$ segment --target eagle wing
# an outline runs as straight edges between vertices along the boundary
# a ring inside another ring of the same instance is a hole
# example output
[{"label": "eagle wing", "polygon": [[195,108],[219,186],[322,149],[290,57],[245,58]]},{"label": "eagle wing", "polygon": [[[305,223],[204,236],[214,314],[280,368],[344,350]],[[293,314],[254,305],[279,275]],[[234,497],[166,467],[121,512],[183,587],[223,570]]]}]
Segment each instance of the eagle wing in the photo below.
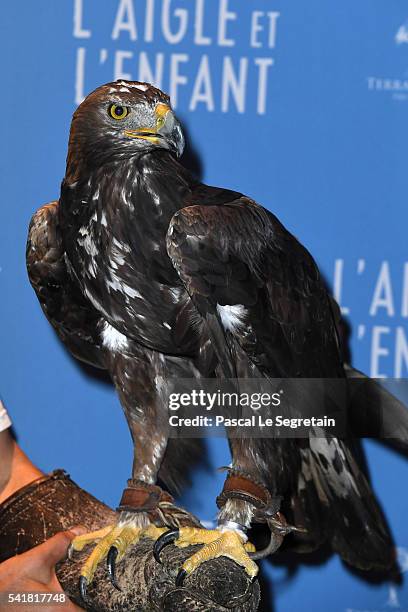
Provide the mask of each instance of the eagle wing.
[{"label": "eagle wing", "polygon": [[42,207],[33,215],[29,228],[26,253],[26,260],[29,279],[36,293],[42,308],[47,318],[63,342],[73,355],[80,360],[99,368],[105,368],[103,353],[96,328],[101,315],[85,300],[80,291],[71,278],[67,269],[64,250],[60,233],[58,218],[58,202],[54,201]]},{"label": "eagle wing", "polygon": [[226,353],[221,344],[230,344],[233,338],[261,373],[270,377],[335,377],[344,376],[339,354],[337,338],[329,298],[316,265],[309,253],[280,223],[274,216],[251,200],[242,196],[223,205],[192,205],[182,209],[173,216],[167,235],[168,253],[196,306],[209,325],[225,372],[229,375],[235,374],[235,363],[231,351]]},{"label": "eagle wing", "polygon": [[[309,253],[280,223],[273,215],[244,196],[222,203],[208,205],[206,193],[202,187],[199,195],[173,216],[167,235],[168,253],[191,298],[207,324],[224,376],[328,378],[344,378],[331,303],[317,267]],[[232,448],[253,458],[260,478],[266,482],[274,495],[284,497],[284,511],[295,524],[307,528],[307,536],[299,539],[300,547],[313,549],[327,539],[345,560],[360,568],[387,567],[393,563],[392,540],[387,526],[366,478],[357,461],[358,451],[352,439],[316,438],[306,439],[246,438]]]}]

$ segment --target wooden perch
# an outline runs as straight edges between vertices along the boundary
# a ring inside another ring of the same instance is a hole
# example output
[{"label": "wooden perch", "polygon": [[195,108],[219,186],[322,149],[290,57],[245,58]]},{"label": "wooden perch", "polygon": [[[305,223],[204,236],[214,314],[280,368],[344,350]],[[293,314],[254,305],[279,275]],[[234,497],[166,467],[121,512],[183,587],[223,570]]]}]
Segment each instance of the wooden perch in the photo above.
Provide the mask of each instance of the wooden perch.
[{"label": "wooden perch", "polygon": [[[118,591],[110,584],[104,563],[98,568],[94,581],[88,588],[88,600],[86,606],[81,599],[78,588],[79,570],[90,549],[75,554],[72,561],[67,560],[57,565],[57,575],[66,593],[80,606],[96,612],[173,612],[219,612],[223,611],[250,612],[257,610],[260,598],[259,584],[256,580],[251,583],[244,570],[232,561],[223,557],[204,564],[186,580],[183,587],[175,587],[175,577],[185,559],[195,551],[197,547],[179,549],[172,545],[162,551],[162,564],[157,563],[152,556],[153,540],[143,540],[134,546],[117,565],[117,579],[122,591]],[[51,475],[43,477],[14,494],[0,506],[0,561],[27,550],[44,541],[59,531],[68,529],[74,525],[81,524],[91,531],[115,522],[117,516],[114,511],[79,487],[60,469]]]}]

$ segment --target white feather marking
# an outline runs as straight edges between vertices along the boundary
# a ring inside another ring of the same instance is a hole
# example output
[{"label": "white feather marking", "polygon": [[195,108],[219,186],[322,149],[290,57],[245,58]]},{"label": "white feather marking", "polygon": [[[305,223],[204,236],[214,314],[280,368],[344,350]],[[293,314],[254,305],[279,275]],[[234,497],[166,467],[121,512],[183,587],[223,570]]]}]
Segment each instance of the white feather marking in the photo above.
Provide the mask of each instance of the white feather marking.
[{"label": "white feather marking", "polygon": [[128,199],[128,192],[126,188],[124,186],[121,190],[121,197],[125,205],[132,211],[134,210],[134,206],[132,201],[129,197]]},{"label": "white feather marking", "polygon": [[83,241],[82,245],[86,251],[89,255],[94,256],[98,253],[98,250],[95,243],[90,235],[86,235]]},{"label": "white feather marking", "polygon": [[105,347],[113,351],[121,350],[122,349],[126,349],[128,345],[128,341],[127,337],[117,330],[106,321],[103,326],[102,333],[102,342]]},{"label": "white feather marking", "polygon": [[122,292],[122,288],[120,282],[115,278],[111,279],[113,280],[107,279],[106,281],[106,285],[108,288],[108,292],[110,288],[111,290]]},{"label": "white feather marking", "polygon": [[[347,460],[344,452],[340,445],[338,440],[334,438],[330,439],[323,437],[323,432],[317,427],[315,431],[316,435],[310,438],[310,448],[316,459],[322,467],[326,478],[339,497],[347,497],[352,489],[358,497],[360,495],[359,490],[352,473],[347,465]],[[336,459],[341,459],[341,470],[339,471],[334,466]],[[325,460],[322,465],[319,455],[323,456]],[[325,467],[327,462],[328,467]]]},{"label": "white feather marking", "polygon": [[127,83],[127,86],[133,88],[137,89],[144,92],[148,90],[148,86],[144,84],[140,83]]},{"label": "white feather marking", "polygon": [[121,265],[124,263],[124,260],[120,258],[116,258],[114,261],[111,257],[110,262],[111,267],[110,274],[110,278],[106,279],[106,285],[108,288],[126,295],[131,298],[136,298],[143,299],[143,297],[139,291],[123,282],[119,276],[114,272],[118,268],[118,264]]},{"label": "white feather marking", "polygon": [[[134,88],[144,92],[148,90],[148,85],[141,83],[135,83],[122,80],[116,82],[116,85],[121,87],[124,88]],[[123,89],[119,89],[120,92]]]},{"label": "white feather marking", "polygon": [[128,244],[119,242],[114,236],[112,242],[112,243],[115,248],[115,254],[117,251],[122,252],[129,253],[131,250],[130,246]]},{"label": "white feather marking", "polygon": [[165,381],[164,377],[160,375],[156,375],[155,378],[155,383],[157,391],[160,393],[164,390],[165,390]]},{"label": "white feather marking", "polygon": [[223,326],[226,330],[231,331],[244,325],[244,319],[247,313],[246,309],[242,304],[230,305],[221,305],[217,304],[217,310],[220,316],[221,320]]},{"label": "white feather marking", "polygon": [[119,266],[120,265],[124,265],[125,262],[124,257],[116,252],[114,252],[112,257],[109,258],[110,263],[113,269],[117,270]]},{"label": "white feather marking", "polygon": [[178,301],[181,297],[184,291],[182,288],[178,287],[174,287],[169,289],[171,295],[174,300],[174,301]]},{"label": "white feather marking", "polygon": [[123,290],[125,294],[132,298],[138,297],[137,298],[143,299],[142,295],[138,291],[131,287],[126,284],[123,284]]},{"label": "white feather marking", "polygon": [[115,256],[115,258],[118,253],[121,255],[123,253],[130,253],[131,249],[129,245],[124,242],[118,242],[120,241],[115,239],[117,238],[113,238],[112,243],[114,248],[112,250]]},{"label": "white feather marking", "polygon": [[95,277],[96,277],[96,270],[95,261],[93,260],[91,260],[88,266],[88,272],[90,276]]}]

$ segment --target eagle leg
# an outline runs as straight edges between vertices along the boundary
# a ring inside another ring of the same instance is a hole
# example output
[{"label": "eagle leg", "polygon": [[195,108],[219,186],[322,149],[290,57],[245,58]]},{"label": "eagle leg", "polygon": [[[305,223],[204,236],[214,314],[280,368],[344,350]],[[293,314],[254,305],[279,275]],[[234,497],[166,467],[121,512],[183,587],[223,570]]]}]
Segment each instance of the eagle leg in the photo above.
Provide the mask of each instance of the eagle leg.
[{"label": "eagle leg", "polygon": [[[180,363],[175,364],[158,353],[132,343],[127,345],[127,350],[122,353],[113,350],[106,354],[106,363],[118,392],[129,426],[134,444],[134,457],[132,475],[125,488],[118,508],[119,514],[117,523],[103,536],[98,532],[97,544],[81,569],[80,578],[80,589],[83,600],[100,562],[106,558],[108,572],[113,585],[119,589],[116,579],[116,565],[125,555],[127,550],[141,539],[147,537],[156,539],[171,527],[187,524],[199,526],[199,521],[188,512],[175,506],[171,495],[155,484],[166,451],[168,439],[168,419],[167,406],[163,400],[162,385],[174,375],[180,376]],[[73,548],[95,541],[90,533],[87,539],[84,535],[78,541],[74,540]]]},{"label": "eagle leg", "polygon": [[244,534],[234,530],[223,530],[219,529],[209,530],[193,527],[181,527],[178,532],[178,537],[174,541],[174,545],[182,549],[191,545],[203,544],[203,547],[185,561],[177,576],[176,581],[177,586],[181,586],[186,576],[190,575],[194,571],[204,562],[223,556],[228,557],[244,568],[247,574],[253,579],[258,573],[258,567],[255,562],[251,560],[248,553],[254,552],[255,548],[252,543],[246,541],[246,537]]}]

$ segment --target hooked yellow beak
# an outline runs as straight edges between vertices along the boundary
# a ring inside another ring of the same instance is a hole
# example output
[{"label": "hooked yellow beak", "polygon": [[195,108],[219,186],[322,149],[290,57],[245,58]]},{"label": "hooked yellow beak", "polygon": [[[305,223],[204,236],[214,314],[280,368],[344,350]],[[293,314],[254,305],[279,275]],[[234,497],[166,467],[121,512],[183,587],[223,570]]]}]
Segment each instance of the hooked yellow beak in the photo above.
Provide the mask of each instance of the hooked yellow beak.
[{"label": "hooked yellow beak", "polygon": [[169,106],[165,104],[159,103],[155,109],[156,123],[155,127],[149,128],[140,128],[137,130],[125,130],[124,134],[129,137],[134,138],[138,138],[146,140],[157,144],[159,140],[160,136],[157,134],[159,129],[164,125],[167,113],[171,110]]}]

